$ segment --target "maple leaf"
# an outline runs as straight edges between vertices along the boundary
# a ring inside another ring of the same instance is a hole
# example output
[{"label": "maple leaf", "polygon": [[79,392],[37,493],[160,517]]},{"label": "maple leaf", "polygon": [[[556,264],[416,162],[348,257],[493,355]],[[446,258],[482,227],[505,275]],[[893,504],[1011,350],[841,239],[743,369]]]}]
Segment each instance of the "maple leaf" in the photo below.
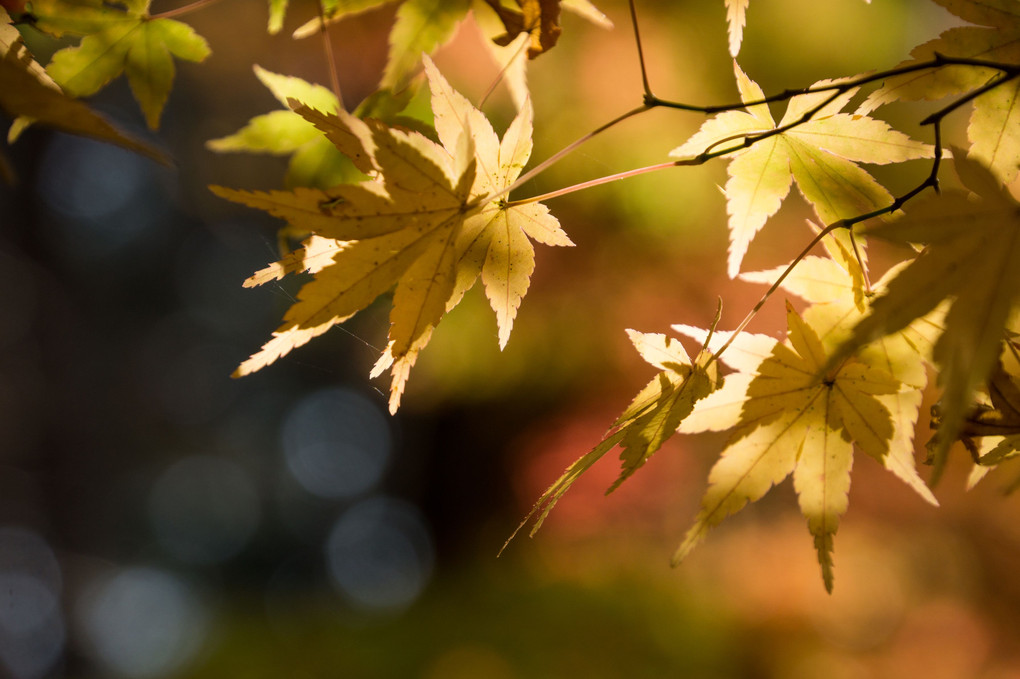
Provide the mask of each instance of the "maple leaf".
[{"label": "maple leaf", "polygon": [[[288,101],[295,100],[312,109],[333,113],[341,106],[338,98],[331,90],[296,77],[277,74],[255,65],[253,69],[257,77],[286,108],[255,116],[241,129],[231,135],[207,141],[206,147],[217,152],[244,152],[291,156],[285,178],[286,187],[304,186],[326,188],[363,179],[364,175],[356,170],[349,159],[311,123],[288,107]],[[387,90],[377,91],[364,100],[353,113],[356,117],[373,119],[425,133],[429,130],[421,120],[403,113],[417,88],[408,87],[398,96]]]},{"label": "maple leaf", "polygon": [[696,403],[720,385],[717,363],[709,363],[710,354],[702,351],[693,363],[679,341],[662,334],[627,330],[630,339],[643,358],[661,371],[639,392],[596,447],[573,463],[542,495],[520,525],[514,535],[537,514],[531,536],[539,530],[550,511],[576,480],[608,452],[620,446],[621,473],[606,493],[612,492],[647,461],[676,431],[681,422],[691,413]]},{"label": "maple leaf", "polygon": [[48,77],[40,65],[31,57],[21,40],[18,31],[7,23],[6,11],[0,8],[0,109],[15,117],[7,138],[11,144],[28,123],[35,122],[69,133],[88,137],[115,144],[168,165],[170,161],[163,152],[123,132],[85,104],[69,97]]},{"label": "maple leaf", "polygon": [[[747,107],[746,111],[727,111],[705,122],[697,133],[669,155],[680,158],[695,157],[721,143],[734,145],[725,189],[730,235],[728,275],[735,277],[751,240],[778,209],[794,182],[824,224],[855,216],[889,205],[893,196],[855,163],[884,164],[931,156],[932,148],[890,128],[886,123],[862,115],[840,113],[857,91],[852,88],[822,107],[811,119],[784,132],[772,135],[746,148],[735,141],[769,132],[778,128],[767,105],[759,104]],[[832,92],[818,92],[793,97],[778,127],[793,123],[831,97]],[[733,62],[742,102],[748,102],[763,99],[763,91]]]},{"label": "maple leaf", "polygon": [[872,365],[863,357],[849,358],[827,373],[822,373],[828,356],[815,331],[788,305],[788,346],[763,336],[736,337],[733,347],[745,344],[743,354],[736,357],[736,365],[747,367],[750,356],[759,355],[771,343],[770,354],[751,372],[740,372],[727,376],[723,387],[696,404],[694,413],[684,421],[681,432],[733,430],[727,447],[712,469],[699,514],[673,559],[679,563],[702,540],[709,529],[750,502],[760,499],[770,488],[792,474],[801,509],[812,533],[827,591],[833,586],[833,537],[847,505],[854,445],[879,461],[888,454],[894,428],[887,408],[877,396],[899,392],[902,384],[879,366]]},{"label": "maple leaf", "polygon": [[[902,62],[896,68],[930,60],[937,56],[979,59],[1010,64],[1020,63],[1020,4],[1012,0],[934,0],[960,18],[979,26],[961,26],[948,29],[937,38],[916,47],[911,52],[912,59]],[[1013,183],[1020,165],[1020,79],[1014,78],[975,98],[967,133],[971,146],[970,155],[987,165],[1005,184]],[[862,111],[868,111],[899,100],[936,100],[982,87],[1001,73],[994,69],[972,66],[949,65],[891,77],[862,104]]]},{"label": "maple leaf", "polygon": [[[211,187],[218,195],[269,212],[319,237],[250,281],[252,285],[301,268],[314,272],[314,279],[299,290],[297,303],[285,314],[284,324],[263,348],[238,368],[237,375],[252,373],[358,312],[395,285],[388,347],[372,374],[391,369],[391,411],[396,411],[409,371],[439,321],[481,276],[499,325],[501,347],[505,343],[534,266],[533,240],[558,246],[571,243],[545,207],[535,202],[508,208],[501,195],[519,175],[531,152],[531,107],[518,114],[500,142],[483,114],[455,92],[426,57],[440,145],[415,132],[393,129],[375,120],[363,121],[343,111],[327,115],[292,101],[296,111],[318,127],[361,172],[378,177],[358,184],[322,189],[296,188],[291,191],[251,192]],[[332,252],[322,244],[322,239],[335,241]]]},{"label": "maple leaf", "polygon": [[[467,14],[471,6],[471,0],[402,0],[397,10],[394,24],[389,37],[389,54],[380,85],[382,89],[398,90],[406,86],[408,79],[420,68],[422,54],[430,54],[453,37],[456,29]],[[334,23],[352,15],[371,10],[391,2],[393,0],[357,0],[341,2],[324,3],[323,14],[326,24]],[[294,37],[300,39],[321,32],[324,22],[317,16],[294,31]]]},{"label": "maple leaf", "polygon": [[[476,19],[496,48],[490,49],[508,79],[515,102],[519,109],[526,96],[524,68],[516,59],[517,55],[533,57],[553,47],[560,32],[558,18],[561,7],[605,28],[612,27],[612,23],[588,0],[518,0],[519,11],[495,0],[401,0],[389,39],[390,49],[380,88],[401,90],[419,67],[421,54],[430,54],[453,37],[455,31],[474,4]],[[377,8],[395,0],[350,0],[343,2],[332,1],[323,3],[323,14],[326,24],[334,23],[352,15]],[[322,30],[323,21],[316,17],[294,31],[294,38],[305,38]],[[530,44],[526,56],[519,49],[518,36],[522,36]]]},{"label": "maple leaf", "polygon": [[[484,45],[499,68],[501,78],[505,82],[516,107],[520,109],[529,96],[527,81],[527,66],[529,58],[526,46],[531,40],[531,36],[524,31],[507,44],[502,38],[506,35],[506,27],[495,12],[486,10],[480,11],[475,10],[473,14],[474,19],[486,39]],[[611,20],[587,0],[561,0],[561,7],[604,29],[614,28]],[[476,5],[481,4],[481,0],[476,0]]]},{"label": "maple leaf", "polygon": [[293,33],[293,38],[302,39],[314,35],[323,30],[323,25],[329,25],[345,18],[359,14],[393,2],[395,0],[325,0],[321,3],[322,17],[317,16],[299,27]]},{"label": "maple leaf", "polygon": [[[888,409],[894,428],[888,452],[877,461],[903,481],[929,503],[938,504],[931,491],[918,474],[914,458],[914,434],[924,389],[928,381],[924,363],[930,362],[933,343],[942,329],[940,312],[936,311],[916,320],[900,331],[878,339],[860,349],[858,355],[870,365],[879,366],[899,382],[912,388],[874,396]],[[903,265],[891,268],[865,295],[861,267],[835,239],[826,239],[824,243],[832,258],[811,256],[805,257],[781,283],[783,289],[811,303],[803,313],[803,320],[817,332],[825,351],[830,354],[851,334],[853,326],[868,312],[867,300],[884,289],[890,279],[896,276]],[[770,271],[743,273],[740,277],[745,280],[772,284],[785,270],[785,266]]]},{"label": "maple leaf", "polygon": [[729,41],[729,52],[732,57],[736,57],[739,53],[743,35],[743,31],[746,23],[746,11],[749,4],[749,0],[725,0],[727,12],[728,33]]},{"label": "maple leaf", "polygon": [[[291,155],[285,179],[286,187],[311,186],[325,188],[357,178],[350,161],[311,123],[288,107],[253,117],[244,127],[233,134],[206,142],[207,148],[217,152],[243,152]],[[255,65],[253,69],[258,78],[281,104],[287,106],[288,100],[294,99],[311,108],[327,112],[334,112],[340,107],[336,94],[321,86],[311,84],[299,78],[277,74]]]},{"label": "maple leaf", "polygon": [[188,25],[171,19],[153,19],[148,12],[151,0],[119,0],[116,10],[100,0],[87,0],[71,4],[65,0],[41,0],[33,10],[39,27],[50,32],[85,34],[79,45],[57,51],[47,68],[48,74],[69,94],[76,97],[90,96],[125,72],[133,94],[143,113],[150,129],[156,129],[171,88],[175,72],[173,57],[195,62],[203,61],[211,53],[206,41]]},{"label": "maple leaf", "polygon": [[942,390],[941,407],[942,417],[933,454],[936,478],[941,471],[949,446],[960,432],[977,388],[987,379],[999,354],[1006,323],[1017,302],[1020,286],[1020,206],[987,168],[955,149],[954,162],[963,184],[980,198],[976,201],[961,191],[948,191],[911,204],[905,216],[897,221],[865,229],[865,233],[901,244],[924,244],[924,251],[887,283],[885,292],[871,303],[871,312],[854,327],[850,336],[834,354],[833,362],[877,338],[901,329],[949,299],[943,330],[934,344],[933,358],[938,367],[938,382]]},{"label": "maple leaf", "polygon": [[[458,279],[454,299],[459,300],[481,275],[487,298],[498,320],[500,348],[505,347],[520,303],[527,290],[534,267],[534,251],[529,239],[548,245],[569,246],[573,244],[541,203],[530,203],[507,208],[504,201],[489,201],[464,230],[459,248],[463,251],[458,267]],[[452,147],[461,135],[469,134],[473,137],[477,167],[472,196],[489,196],[500,194],[516,180],[530,156],[532,148],[531,110],[528,104],[518,115],[500,142],[485,116],[448,85],[430,61],[426,61],[426,70],[432,90],[436,132],[445,146]]]}]

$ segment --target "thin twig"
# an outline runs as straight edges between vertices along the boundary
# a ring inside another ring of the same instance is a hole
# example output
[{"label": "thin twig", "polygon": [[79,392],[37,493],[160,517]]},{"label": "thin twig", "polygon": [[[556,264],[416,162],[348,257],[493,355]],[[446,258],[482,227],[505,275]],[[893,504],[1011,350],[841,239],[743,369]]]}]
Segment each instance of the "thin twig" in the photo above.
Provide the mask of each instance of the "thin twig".
[{"label": "thin twig", "polygon": [[647,102],[651,99],[655,99],[650,87],[640,34],[637,14],[635,0],[629,0],[629,4],[631,19],[636,47],[638,55],[644,92],[645,100]]},{"label": "thin twig", "polygon": [[[897,211],[909,200],[928,188],[938,191],[938,172],[942,156],[940,119],[934,125],[934,154],[932,168],[928,176],[914,188],[896,198],[887,206],[855,217],[839,220],[823,228],[788,266],[736,328],[730,338],[713,356],[713,360],[725,351],[739,333],[743,330],[791,272],[826,235],[839,228],[851,229],[854,224]],[[861,259],[856,249],[856,242],[852,240],[859,263]],[[958,101],[955,108],[959,108],[966,101]],[[862,266],[862,270],[866,273],[866,268]]]},{"label": "thin twig", "polygon": [[782,283],[796,267],[824,237],[838,228],[844,227],[844,222],[840,220],[823,228],[786,268],[732,332],[729,338],[713,355],[705,364],[706,368],[720,356],[733,342],[736,338],[747,326],[768,300],[779,288]]},{"label": "thin twig", "polygon": [[507,202],[506,207],[513,207],[542,201],[612,182],[664,169],[692,164],[686,161],[672,161],[643,167],[591,180],[570,186],[544,194],[514,201]]},{"label": "thin twig", "polygon": [[648,106],[642,105],[615,118],[576,140],[524,174],[508,187],[492,194],[479,201],[480,204],[487,203],[505,196],[554,164],[585,143],[601,133],[634,116],[649,110]]},{"label": "thin twig", "polygon": [[337,68],[336,69],[335,57],[328,28],[323,5],[323,0],[319,0],[316,4],[320,21],[322,40],[323,46],[331,80],[332,89],[338,101],[339,108],[343,110],[344,106]]},{"label": "thin twig", "polygon": [[976,98],[1006,82],[1020,76],[1020,69],[1013,72],[1005,71],[997,78],[990,81],[981,87],[972,91],[943,108],[935,112],[928,116],[919,123],[922,125],[927,125],[934,124],[953,111]]},{"label": "thin twig", "polygon": [[482,96],[476,108],[481,109],[489,97],[495,90],[499,83],[503,81],[507,72],[516,60],[520,58],[522,54],[527,48],[529,44],[527,40],[522,40],[520,46],[511,58],[501,69]]},{"label": "thin twig", "polygon": [[650,107],[664,107],[710,114],[736,110],[747,107],[785,101],[797,96],[829,91],[843,93],[860,86],[888,78],[920,71],[949,66],[967,66],[987,68],[997,70],[1014,77],[1020,74],[1020,65],[969,58],[949,57],[937,55],[930,60],[823,85],[813,85],[803,88],[787,89],[775,94],[758,99],[736,104],[710,105],[704,106],[666,100],[656,97],[645,100]]},{"label": "thin twig", "polygon": [[219,1],[220,0],[195,0],[194,2],[174,9],[169,10],[150,16],[151,19],[164,19],[171,18],[187,14],[204,8]]},{"label": "thin twig", "polygon": [[861,270],[866,294],[870,295],[872,291],[872,287],[868,270],[858,244],[857,239],[852,229],[849,232],[849,238],[852,248],[854,256]]}]

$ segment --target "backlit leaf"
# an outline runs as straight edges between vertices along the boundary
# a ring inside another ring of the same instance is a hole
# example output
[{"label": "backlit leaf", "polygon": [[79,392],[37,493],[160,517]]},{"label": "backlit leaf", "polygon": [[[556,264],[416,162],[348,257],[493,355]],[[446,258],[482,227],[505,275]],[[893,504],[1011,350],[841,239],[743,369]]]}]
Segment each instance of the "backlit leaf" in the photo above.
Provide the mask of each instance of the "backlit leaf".
[{"label": "backlit leaf", "polygon": [[[932,148],[890,128],[886,123],[860,115],[839,112],[855,94],[854,89],[829,100],[832,92],[819,92],[793,97],[781,121],[777,126],[766,104],[757,104],[743,111],[724,112],[709,120],[687,142],[670,153],[675,158],[695,157],[707,150],[734,148],[725,189],[730,233],[728,274],[736,277],[749,244],[768,219],[777,212],[794,182],[824,224],[855,216],[889,205],[893,197],[856,163],[885,164],[931,156]],[[747,102],[763,98],[762,90],[733,63],[742,101]],[[741,140],[800,120],[817,107],[821,107],[811,119],[785,132],[767,137],[745,149]]]},{"label": "backlit leaf", "polygon": [[875,338],[903,329],[948,299],[944,328],[934,345],[933,358],[939,368],[938,382],[942,390],[941,406],[942,416],[934,458],[937,473],[941,470],[949,445],[956,439],[971,408],[976,389],[987,379],[999,354],[1006,324],[1020,293],[1020,206],[987,169],[958,151],[953,156],[962,181],[981,198],[977,202],[963,192],[948,191],[911,204],[903,219],[868,229],[867,233],[898,243],[926,245],[920,255],[888,282],[884,293],[872,302],[872,313],[855,326],[849,338],[842,344],[833,360],[849,354]]},{"label": "backlit leaf", "polygon": [[749,0],[725,0],[727,11],[727,18],[729,38],[729,52],[732,57],[736,57],[739,52],[743,36],[743,32],[746,21],[746,12],[749,4]]},{"label": "backlit leaf", "polygon": [[[83,38],[78,46],[65,48],[56,53],[47,68],[50,75],[68,94],[77,97],[92,95],[122,73],[126,75],[133,94],[144,114],[149,128],[156,129],[171,88],[175,71],[173,57],[195,62],[204,60],[210,53],[207,43],[186,24],[170,19],[152,19],[148,13],[148,1],[142,2],[121,2],[124,12],[108,13],[104,5],[95,7],[97,26]],[[39,25],[70,26],[63,17],[56,15],[49,22],[42,20]],[[62,9],[63,4],[55,1],[54,10]]]},{"label": "backlit leaf", "polygon": [[331,250],[317,239],[252,280],[260,283],[291,271],[314,270],[314,279],[300,290],[297,303],[285,314],[284,323],[265,347],[237,369],[238,376],[258,370],[361,310],[395,286],[388,347],[373,372],[392,371],[390,410],[396,411],[410,368],[443,315],[458,302],[480,276],[499,322],[501,346],[505,343],[534,266],[531,240],[558,245],[571,244],[555,220],[539,203],[508,207],[501,193],[513,183],[527,162],[531,149],[531,108],[520,111],[501,142],[483,115],[452,89],[430,62],[426,60],[440,145],[417,133],[393,129],[375,120],[363,121],[340,109],[335,115],[318,112],[292,100],[295,110],[327,136],[362,171],[377,178],[352,185],[341,185],[327,189],[296,188],[291,191],[249,192],[213,187],[217,195],[264,210],[286,220],[293,227],[334,241],[331,263],[323,265]]},{"label": "backlit leaf", "polygon": [[32,121],[69,133],[88,137],[115,144],[153,159],[164,164],[170,164],[169,158],[156,148],[123,132],[82,102],[69,97],[54,84],[25,50],[21,41],[3,30],[9,28],[17,32],[0,18],[0,102],[0,109],[17,118],[8,141],[13,141],[19,121]]},{"label": "backlit leaf", "polygon": [[[850,358],[823,376],[827,353],[816,333],[788,306],[788,344],[774,342],[770,353],[752,372],[728,376],[723,386],[699,402],[686,422],[693,431],[702,420],[702,412],[717,413],[704,420],[707,429],[733,428],[727,448],[711,471],[701,511],[673,559],[681,562],[704,537],[709,529],[750,502],[760,499],[770,488],[792,474],[802,513],[814,538],[826,588],[831,591],[833,580],[832,539],[847,505],[853,445],[879,460],[888,454],[894,428],[887,408],[877,397],[899,392],[902,384],[880,368],[858,358]],[[731,416],[728,423],[718,417],[719,412]],[[728,404],[742,402],[739,412]]]},{"label": "backlit leaf", "polygon": [[[914,436],[923,390],[928,382],[924,364],[931,361],[932,344],[941,330],[940,315],[937,311],[915,321],[900,331],[878,339],[860,349],[858,356],[871,365],[880,367],[898,381],[913,388],[875,396],[889,411],[894,430],[887,453],[876,460],[902,480],[930,504],[937,505],[936,499],[917,472],[914,456]],[[804,321],[816,331],[827,353],[832,353],[850,334],[854,326],[867,312],[867,306],[858,307],[855,298],[860,278],[832,258],[806,257],[780,285],[784,289],[812,303],[803,313]],[[785,268],[770,271],[741,274],[742,279],[771,284]],[[902,267],[895,267],[874,285],[874,291],[879,294]],[[838,250],[838,242],[832,240],[833,248]]]},{"label": "backlit leaf", "polygon": [[[1011,0],[934,0],[955,15],[978,26],[962,26],[948,29],[937,38],[911,50],[912,59],[902,62],[898,67],[931,60],[936,54],[948,57],[969,58],[1013,64],[1020,63],[1020,4]],[[987,166],[1005,183],[1010,184],[1016,177],[1020,160],[1020,83],[1015,77],[974,99],[974,107],[967,133],[971,143],[970,154]],[[1000,73],[995,69],[965,65],[950,65],[891,77],[866,100],[861,110],[865,112],[898,100],[936,100],[974,90],[984,85]]]},{"label": "backlit leaf", "polygon": [[620,446],[621,474],[606,493],[613,491],[646,462],[676,431],[681,422],[691,414],[695,403],[713,391],[720,383],[717,366],[708,364],[710,353],[702,351],[693,364],[679,341],[661,334],[649,334],[627,330],[631,340],[644,359],[661,370],[635,397],[625,411],[619,416],[603,439],[596,447],[573,463],[541,496],[520,527],[537,515],[531,534],[538,531],[550,511],[576,480],[608,452]]},{"label": "backlit leaf", "polygon": [[404,0],[397,11],[396,21],[390,35],[390,52],[381,83],[382,88],[396,89],[403,86],[421,65],[421,54],[429,54],[448,41],[470,8],[470,0]]}]

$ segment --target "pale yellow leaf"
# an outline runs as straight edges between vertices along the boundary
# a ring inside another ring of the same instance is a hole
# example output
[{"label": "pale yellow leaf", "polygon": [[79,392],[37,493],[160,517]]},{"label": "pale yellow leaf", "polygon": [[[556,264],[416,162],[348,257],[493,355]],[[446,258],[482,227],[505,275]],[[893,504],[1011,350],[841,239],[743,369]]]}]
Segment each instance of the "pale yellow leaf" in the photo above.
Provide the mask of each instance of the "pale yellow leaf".
[{"label": "pale yellow leaf", "polygon": [[[324,190],[298,187],[290,191],[250,192],[213,187],[214,193],[285,218],[293,229],[313,234],[304,249],[257,273],[247,284],[253,285],[303,270],[313,274],[270,341],[238,369],[239,375],[259,369],[370,305],[376,298],[394,288],[388,347],[372,373],[391,369],[391,410],[398,408],[409,372],[444,314],[455,306],[481,274],[499,325],[501,346],[505,345],[535,264],[531,239],[550,244],[571,244],[555,220],[541,204],[508,205],[503,194],[520,174],[531,152],[531,108],[523,106],[501,142],[484,116],[450,86],[426,56],[425,61],[440,144],[418,134],[359,119],[341,110],[331,114],[315,110],[291,98],[286,99],[296,112],[319,129],[371,179]],[[270,77],[279,97],[289,96],[300,82]]]},{"label": "pale yellow leaf", "polygon": [[743,35],[743,31],[746,21],[746,11],[749,4],[749,0],[725,0],[725,4],[727,9],[727,16],[729,39],[729,52],[731,56],[736,57],[739,53]]}]

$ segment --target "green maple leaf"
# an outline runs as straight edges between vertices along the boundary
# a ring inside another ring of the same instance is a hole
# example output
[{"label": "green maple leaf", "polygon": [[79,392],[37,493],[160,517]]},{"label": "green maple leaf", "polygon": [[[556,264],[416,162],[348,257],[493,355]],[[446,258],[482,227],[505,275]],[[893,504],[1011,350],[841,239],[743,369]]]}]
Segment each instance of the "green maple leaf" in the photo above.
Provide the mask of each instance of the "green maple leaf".
[{"label": "green maple leaf", "polygon": [[101,31],[112,22],[123,20],[125,16],[125,6],[138,6],[138,0],[130,0],[122,3],[99,0],[31,0],[29,13],[35,26],[44,31],[58,37],[69,35],[82,36]]},{"label": "green maple leaf", "polygon": [[[296,77],[273,73],[256,65],[253,69],[257,77],[285,108],[253,117],[243,128],[230,135],[208,141],[206,147],[217,152],[244,152],[291,156],[285,178],[286,187],[303,186],[325,188],[362,179],[364,175],[357,171],[347,157],[309,121],[288,107],[288,101],[295,100],[312,109],[333,113],[341,106],[338,98],[331,90]],[[375,92],[354,110],[354,116],[361,118],[370,117],[392,125],[397,125],[426,133],[430,131],[424,122],[403,112],[417,89],[411,86],[398,96],[386,90]]]},{"label": "green maple leaf", "polygon": [[[977,25],[950,28],[935,39],[914,48],[910,53],[913,58],[898,65],[903,66],[931,60],[937,54],[948,57],[971,58],[1013,64],[1020,63],[1020,4],[1012,0],[934,0],[960,18]],[[967,134],[971,144],[970,155],[991,168],[1005,184],[1013,183],[1020,165],[1020,79],[1014,78],[975,98]],[[891,77],[864,102],[862,112],[900,100],[935,100],[978,89],[1000,74],[998,70],[972,66],[952,65]]]},{"label": "green maple leaf", "polygon": [[5,10],[0,9],[0,109],[16,117],[7,137],[11,144],[28,123],[35,122],[69,133],[89,137],[114,144],[149,157],[164,164],[170,164],[165,154],[142,141],[128,135],[83,103],[69,97],[50,79],[42,68],[30,55],[21,40],[18,31],[6,21],[8,17]]},{"label": "green maple leaf", "polygon": [[[291,155],[285,179],[286,186],[309,186],[325,188],[356,179],[357,175],[349,160],[310,122],[290,109],[286,108],[253,117],[242,129],[228,136],[208,141],[206,147],[217,152],[243,152]],[[285,107],[291,98],[311,108],[327,112],[334,112],[340,107],[336,95],[326,88],[311,84],[299,78],[281,75],[266,70],[256,65],[254,69],[256,76]]]},{"label": "green maple leaf", "polygon": [[[486,45],[499,65],[519,110],[527,96],[524,61],[550,48],[558,35],[558,9],[562,7],[604,28],[611,28],[613,23],[588,0],[521,0],[519,9],[509,8],[506,4],[487,0],[401,0],[389,41],[391,45],[380,88],[401,90],[421,65],[420,54],[430,54],[452,38],[457,28],[473,6],[476,20],[491,41]],[[327,24],[391,3],[396,0],[333,0],[323,4],[323,14]],[[295,38],[304,38],[319,32],[324,24],[320,18],[313,18],[293,32]]]},{"label": "green maple leaf", "polygon": [[[456,29],[467,14],[471,6],[471,0],[402,0],[397,10],[395,22],[389,37],[390,49],[380,88],[395,90],[403,88],[421,65],[421,54],[430,54],[453,37]],[[389,3],[394,0],[335,0],[323,7],[326,23],[332,23],[361,12],[368,11]],[[317,17],[298,28],[294,33],[294,38],[305,38],[322,30],[323,22]]]},{"label": "green maple leaf", "polygon": [[[782,133],[772,135],[745,149],[736,142],[743,138],[764,133],[797,121],[831,96],[830,91],[794,96],[778,126],[766,104],[748,106],[746,111],[727,111],[709,120],[687,142],[670,153],[675,158],[695,157],[719,144],[735,147],[728,169],[729,179],[725,187],[730,234],[728,274],[735,277],[751,240],[778,209],[794,182],[824,224],[855,216],[889,205],[893,196],[855,163],[884,164],[931,156],[932,148],[892,129],[886,123],[861,115],[840,113],[857,91],[851,90],[836,97],[808,121]],[[763,90],[733,63],[742,102],[762,100]]]},{"label": "green maple leaf", "polygon": [[323,29],[323,24],[328,25],[339,21],[345,18],[389,4],[396,0],[324,0],[321,5],[322,15],[309,20],[293,32],[293,37],[298,40],[314,35]]},{"label": "green maple leaf", "polygon": [[984,165],[966,158],[960,149],[954,151],[955,165],[962,181],[980,199],[976,201],[964,192],[950,191],[912,204],[903,219],[864,230],[871,235],[902,244],[924,244],[924,251],[887,283],[885,292],[872,302],[870,315],[861,320],[835,354],[834,361],[881,336],[897,331],[949,300],[943,330],[934,345],[933,358],[939,368],[938,382],[942,389],[942,417],[933,454],[936,478],[943,466],[948,448],[959,434],[972,405],[976,389],[987,379],[998,358],[1007,321],[1017,304],[1020,286],[1020,206]]},{"label": "green maple leaf", "polygon": [[[498,319],[501,345],[505,343],[535,263],[531,240],[556,245],[571,244],[553,217],[537,202],[508,208],[501,194],[518,177],[531,152],[531,108],[521,111],[500,141],[482,114],[455,93],[430,62],[426,61],[441,145],[417,133],[394,129],[374,120],[363,121],[343,111],[328,115],[293,102],[298,113],[317,126],[360,171],[376,178],[353,185],[341,185],[326,190],[297,188],[291,191],[249,192],[213,187],[217,195],[267,211],[316,236],[306,247],[252,278],[247,284],[257,284],[299,269],[314,272],[314,279],[303,287],[281,326],[264,348],[238,367],[237,376],[256,371],[358,312],[395,285],[388,347],[372,374],[390,369],[392,377],[390,409],[396,411],[411,367],[443,315],[456,304],[480,276]],[[332,252],[322,240],[333,241]]]},{"label": "green maple leaf", "polygon": [[533,517],[538,515],[530,535],[537,532],[554,506],[580,476],[611,450],[620,446],[621,473],[606,493],[618,487],[648,460],[674,434],[683,420],[690,415],[696,402],[708,395],[720,384],[717,365],[708,363],[709,353],[702,351],[693,363],[679,341],[661,334],[645,333],[627,330],[629,337],[644,359],[661,371],[636,395],[628,407],[617,419],[599,444],[568,467],[561,476],[542,495],[518,528],[515,534]]},{"label": "green maple leaf", "polygon": [[153,19],[148,14],[150,0],[122,0],[118,4],[124,11],[113,11],[106,3],[98,2],[68,3],[64,0],[45,0],[38,11],[40,28],[57,32],[87,33],[78,46],[65,48],[56,53],[47,68],[48,74],[69,94],[76,97],[92,95],[121,74],[126,74],[129,84],[150,128],[156,129],[172,86],[175,70],[173,57],[195,62],[203,61],[210,53],[207,43],[186,24],[170,19]]},{"label": "green maple leaf", "polygon": [[[894,431],[889,412],[878,396],[899,392],[902,384],[880,367],[868,363],[864,357],[848,358],[836,368],[823,374],[828,356],[815,331],[788,306],[789,346],[762,336],[738,337],[733,346],[746,345],[734,360],[737,366],[745,367],[771,343],[770,354],[751,371],[728,375],[722,388],[700,401],[681,427],[682,432],[733,430],[727,447],[711,471],[699,514],[673,559],[677,564],[702,540],[709,529],[750,502],[760,499],[770,488],[792,474],[801,509],[813,536],[825,585],[830,592],[833,584],[832,542],[842,514],[846,512],[854,445],[877,460],[887,456]],[[724,355],[730,363],[729,349]]]}]

